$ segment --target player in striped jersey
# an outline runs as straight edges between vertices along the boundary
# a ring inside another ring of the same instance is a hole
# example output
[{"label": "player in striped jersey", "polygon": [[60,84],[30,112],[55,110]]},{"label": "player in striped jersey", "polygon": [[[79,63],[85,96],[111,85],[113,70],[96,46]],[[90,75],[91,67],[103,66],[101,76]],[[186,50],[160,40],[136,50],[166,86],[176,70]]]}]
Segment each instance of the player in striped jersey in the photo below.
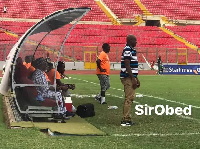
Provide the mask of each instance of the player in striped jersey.
[{"label": "player in striped jersey", "polygon": [[121,81],[124,86],[125,98],[123,109],[123,117],[121,122],[121,126],[129,126],[134,125],[134,122],[131,121],[131,109],[132,103],[135,97],[135,89],[139,87],[140,87],[140,82],[137,76],[138,74],[138,61],[135,47],[137,43],[136,37],[133,35],[128,35],[127,38],[127,43],[122,53],[121,58],[121,68],[120,77]]}]

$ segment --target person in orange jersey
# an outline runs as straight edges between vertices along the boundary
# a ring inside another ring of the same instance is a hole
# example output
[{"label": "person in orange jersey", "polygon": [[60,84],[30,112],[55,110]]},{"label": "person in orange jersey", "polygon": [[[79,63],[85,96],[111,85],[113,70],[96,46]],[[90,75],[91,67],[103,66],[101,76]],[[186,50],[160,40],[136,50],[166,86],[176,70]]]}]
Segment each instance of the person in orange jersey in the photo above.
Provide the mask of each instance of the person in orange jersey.
[{"label": "person in orange jersey", "polygon": [[103,51],[102,51],[98,57],[98,58],[96,62],[97,64],[97,68],[96,73],[100,82],[101,91],[100,92],[100,93],[94,98],[100,102],[100,104],[106,104],[105,98],[105,94],[106,90],[108,90],[110,87],[109,74],[110,76],[110,63],[109,59],[108,54],[110,51],[110,45],[108,43],[104,43],[102,46]]},{"label": "person in orange jersey", "polygon": [[[57,90],[61,90],[64,92],[62,93],[67,92],[68,92],[68,89],[72,89],[73,91],[75,89],[75,85],[73,84],[65,84],[61,82],[62,76],[64,76],[65,68],[65,63],[61,61],[58,62],[57,71],[56,71],[54,67],[53,69],[53,64],[48,62],[48,68],[49,66],[48,70],[47,75],[52,85],[54,84],[54,77],[56,80],[56,88]],[[56,72],[56,77],[55,75]],[[68,94],[70,93],[65,93]]]},{"label": "person in orange jersey", "polygon": [[26,56],[25,58],[25,62],[24,60],[23,65],[25,65],[28,70],[31,65],[32,60],[32,56]]},{"label": "person in orange jersey", "polygon": [[25,65],[28,71],[28,76],[30,76],[35,70],[35,69],[32,65],[31,63],[34,61],[34,57],[30,55],[25,57],[25,61],[23,63],[24,67]]}]

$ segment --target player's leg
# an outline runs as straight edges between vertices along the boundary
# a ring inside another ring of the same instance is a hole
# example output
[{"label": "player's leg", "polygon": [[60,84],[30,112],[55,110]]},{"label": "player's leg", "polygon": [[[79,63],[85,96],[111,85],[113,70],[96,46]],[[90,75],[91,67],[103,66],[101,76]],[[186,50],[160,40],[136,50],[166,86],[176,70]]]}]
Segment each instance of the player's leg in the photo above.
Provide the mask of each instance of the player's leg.
[{"label": "player's leg", "polygon": [[101,93],[101,97],[100,104],[106,104],[106,102],[104,101],[106,101],[105,97],[105,93],[108,87],[107,88],[108,84],[107,86],[108,82],[108,80],[107,75],[100,75],[100,79]]},{"label": "player's leg", "polygon": [[122,84],[124,85],[125,99],[123,109],[123,116],[121,124],[123,126],[130,126],[134,124],[131,120],[131,109],[132,105],[135,95],[135,91],[132,86],[132,83],[131,78],[124,78],[122,79],[121,80]]},{"label": "player's leg", "polygon": [[[99,101],[100,102],[101,99],[101,91],[99,92],[100,93],[95,96],[95,100]],[[99,74],[97,74],[97,77],[98,77],[99,81],[101,80],[101,76]],[[100,86],[102,86],[100,85]],[[101,84],[101,83],[100,83]]]}]

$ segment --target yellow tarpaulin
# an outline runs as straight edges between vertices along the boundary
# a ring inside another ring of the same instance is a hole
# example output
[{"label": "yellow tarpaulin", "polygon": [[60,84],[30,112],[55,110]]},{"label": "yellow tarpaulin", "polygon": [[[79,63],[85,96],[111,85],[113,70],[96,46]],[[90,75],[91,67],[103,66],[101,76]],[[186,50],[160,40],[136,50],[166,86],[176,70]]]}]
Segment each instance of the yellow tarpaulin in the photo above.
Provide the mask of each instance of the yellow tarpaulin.
[{"label": "yellow tarpaulin", "polygon": [[27,122],[23,121],[19,122],[13,122],[11,123],[11,127],[20,127],[25,128],[36,127],[42,129],[48,129],[53,133],[67,134],[72,135],[106,135],[106,134],[98,129],[94,126],[92,125],[82,118],[78,117],[80,116],[76,116],[70,119],[71,120],[66,120],[66,123],[62,123],[48,122],[33,122],[29,121]]}]

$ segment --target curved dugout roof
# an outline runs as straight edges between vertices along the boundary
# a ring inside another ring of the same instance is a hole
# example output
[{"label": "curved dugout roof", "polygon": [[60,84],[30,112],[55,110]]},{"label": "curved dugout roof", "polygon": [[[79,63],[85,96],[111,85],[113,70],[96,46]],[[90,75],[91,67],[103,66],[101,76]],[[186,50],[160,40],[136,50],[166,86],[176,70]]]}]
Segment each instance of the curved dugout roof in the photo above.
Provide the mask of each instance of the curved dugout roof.
[{"label": "curved dugout roof", "polygon": [[[9,87],[9,82],[11,81],[13,87],[18,86],[14,83],[13,79],[15,67],[16,60],[20,55],[20,57],[24,57],[27,55],[31,55],[36,56],[37,52],[39,57],[44,56],[39,53],[47,49],[52,50],[52,44],[54,48],[53,52],[56,52],[57,58],[54,59],[58,62],[59,58],[62,53],[62,51],[65,41],[66,43],[67,38],[74,27],[81,18],[87,13],[91,10],[91,8],[87,8],[83,7],[85,8],[71,8],[58,11],[55,12],[44,18],[33,26],[28,30],[26,32],[18,41],[13,47],[10,52],[7,58],[4,76],[3,76],[0,87],[0,93],[4,95],[6,95],[10,86]],[[10,80],[10,75],[12,71],[12,80]]]}]

